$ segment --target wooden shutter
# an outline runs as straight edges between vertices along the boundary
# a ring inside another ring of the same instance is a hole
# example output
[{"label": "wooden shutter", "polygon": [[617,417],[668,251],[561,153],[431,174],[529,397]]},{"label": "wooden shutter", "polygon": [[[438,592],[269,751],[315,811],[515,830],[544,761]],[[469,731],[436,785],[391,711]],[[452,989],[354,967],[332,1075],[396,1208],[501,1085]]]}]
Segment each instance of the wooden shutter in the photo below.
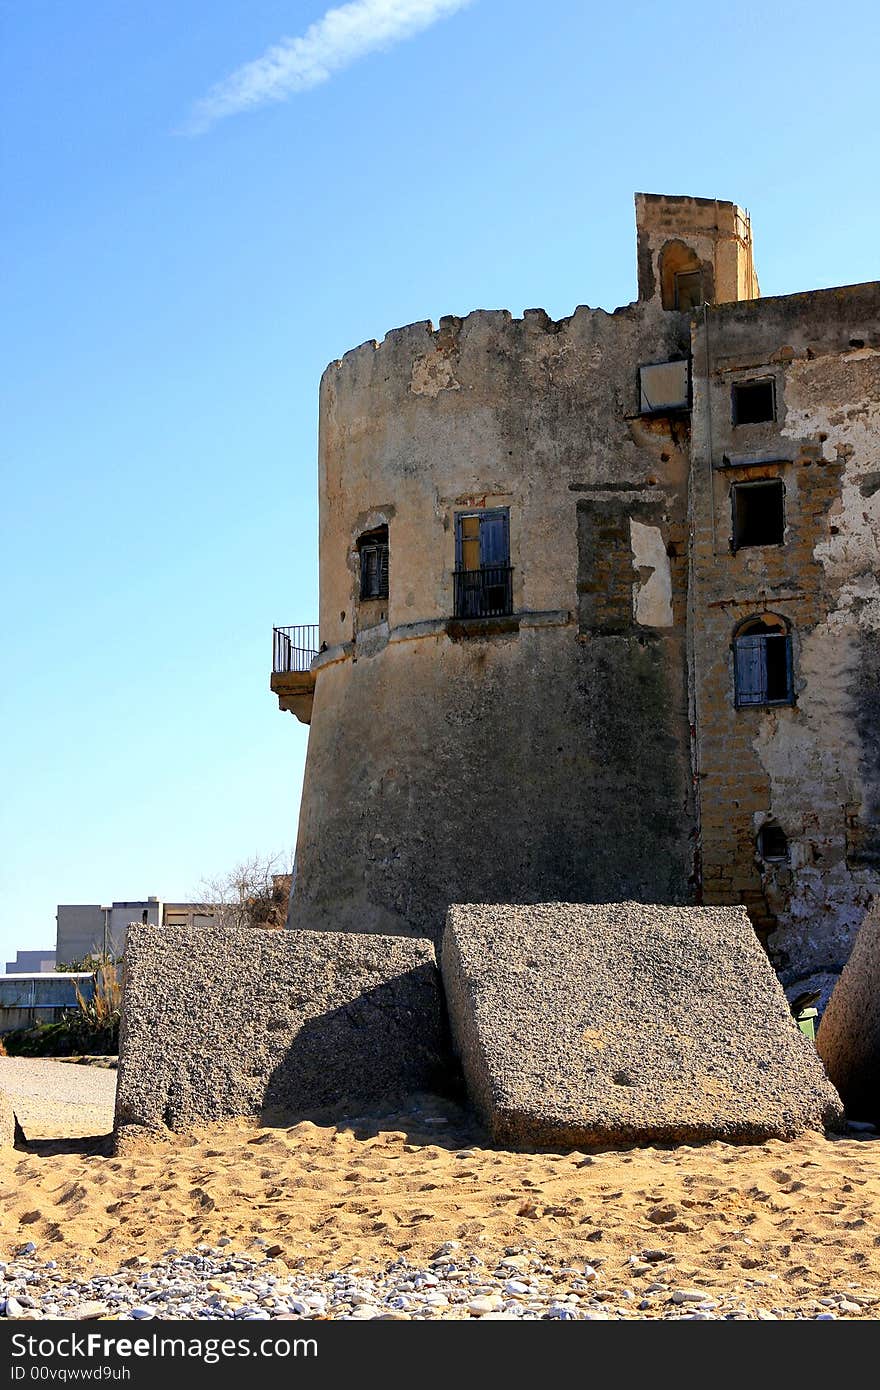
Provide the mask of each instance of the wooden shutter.
[{"label": "wooden shutter", "polygon": [[505,567],[509,565],[509,547],[508,516],[506,511],[488,512],[480,518],[480,564],[482,568],[493,567]]},{"label": "wooden shutter", "polygon": [[361,599],[373,597],[374,590],[376,567],[376,552],[374,546],[366,545],[361,548]]},{"label": "wooden shutter", "polygon": [[766,636],[762,634],[739,636],[735,643],[735,678],[736,702],[737,706],[765,704],[767,699]]},{"label": "wooden shutter", "polygon": [[380,543],[377,548],[377,596],[381,598],[387,598],[389,593],[389,547],[387,543]]}]

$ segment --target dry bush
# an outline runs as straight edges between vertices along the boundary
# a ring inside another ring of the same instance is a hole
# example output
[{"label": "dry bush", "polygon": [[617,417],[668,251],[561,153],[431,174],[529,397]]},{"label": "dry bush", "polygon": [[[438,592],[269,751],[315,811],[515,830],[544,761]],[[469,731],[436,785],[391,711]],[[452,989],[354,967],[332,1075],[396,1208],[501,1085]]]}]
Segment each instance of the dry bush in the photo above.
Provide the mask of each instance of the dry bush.
[{"label": "dry bush", "polygon": [[292,881],[292,872],[286,869],[287,859],[280,854],[268,857],[256,856],[237,865],[224,877],[205,881],[202,886],[205,900],[203,910],[213,915],[215,925],[224,928],[258,928],[279,930],[285,926]]},{"label": "dry bush", "polygon": [[95,988],[91,998],[86,999],[82,993],[77,980],[73,982],[80,1014],[87,1024],[98,1030],[109,1028],[118,1023],[122,1005],[122,980],[115,961],[110,958],[101,956],[95,967]]}]

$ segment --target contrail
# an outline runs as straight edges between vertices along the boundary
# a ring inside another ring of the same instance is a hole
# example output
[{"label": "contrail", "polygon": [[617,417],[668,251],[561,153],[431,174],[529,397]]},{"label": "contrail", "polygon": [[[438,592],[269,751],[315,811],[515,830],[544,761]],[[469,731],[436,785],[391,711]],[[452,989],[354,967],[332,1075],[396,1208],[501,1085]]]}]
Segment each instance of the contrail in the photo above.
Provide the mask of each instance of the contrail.
[{"label": "contrail", "polygon": [[439,20],[467,6],[472,0],[356,0],[329,10],[301,36],[281,39],[258,58],[245,64],[210,89],[206,96],[196,103],[186,128],[189,134],[201,134],[219,120],[266,103],[286,100],[292,94],[317,86],[364,55],[409,38]]}]

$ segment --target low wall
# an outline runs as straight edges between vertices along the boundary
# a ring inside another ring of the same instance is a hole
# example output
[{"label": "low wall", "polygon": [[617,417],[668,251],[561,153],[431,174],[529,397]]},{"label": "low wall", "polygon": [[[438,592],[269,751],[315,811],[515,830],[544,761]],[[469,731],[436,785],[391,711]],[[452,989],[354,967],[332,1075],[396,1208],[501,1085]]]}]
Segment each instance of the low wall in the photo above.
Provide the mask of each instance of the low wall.
[{"label": "low wall", "polygon": [[305,1114],[347,1101],[354,1103],[415,1090],[444,1090],[450,1083],[452,1067],[440,981],[432,945],[427,941],[346,933],[140,926],[130,929],[125,960],[125,985],[116,1106],[116,1130],[120,1139],[138,1131],[181,1130],[239,1115],[260,1118]]}]

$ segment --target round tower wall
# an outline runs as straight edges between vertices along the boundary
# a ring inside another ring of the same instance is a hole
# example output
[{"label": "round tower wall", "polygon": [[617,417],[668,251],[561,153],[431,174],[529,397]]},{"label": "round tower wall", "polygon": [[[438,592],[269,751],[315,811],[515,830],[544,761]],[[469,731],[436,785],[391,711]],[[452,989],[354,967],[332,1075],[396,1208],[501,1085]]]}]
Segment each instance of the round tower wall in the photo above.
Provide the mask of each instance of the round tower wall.
[{"label": "round tower wall", "polygon": [[[611,315],[583,308],[559,324],[537,309],[516,320],[502,310],[412,325],[348,353],[323,374],[320,411],[320,642],[300,823],[291,925],[438,935],[450,901],[619,900],[686,901],[692,862],[693,824],[685,662],[687,417],[641,415],[638,367],[687,354],[688,319],[641,303]],[[455,615],[456,514],[505,508],[509,517],[510,613],[476,618]],[[362,600],[358,538],[388,526],[389,596]]]}]

